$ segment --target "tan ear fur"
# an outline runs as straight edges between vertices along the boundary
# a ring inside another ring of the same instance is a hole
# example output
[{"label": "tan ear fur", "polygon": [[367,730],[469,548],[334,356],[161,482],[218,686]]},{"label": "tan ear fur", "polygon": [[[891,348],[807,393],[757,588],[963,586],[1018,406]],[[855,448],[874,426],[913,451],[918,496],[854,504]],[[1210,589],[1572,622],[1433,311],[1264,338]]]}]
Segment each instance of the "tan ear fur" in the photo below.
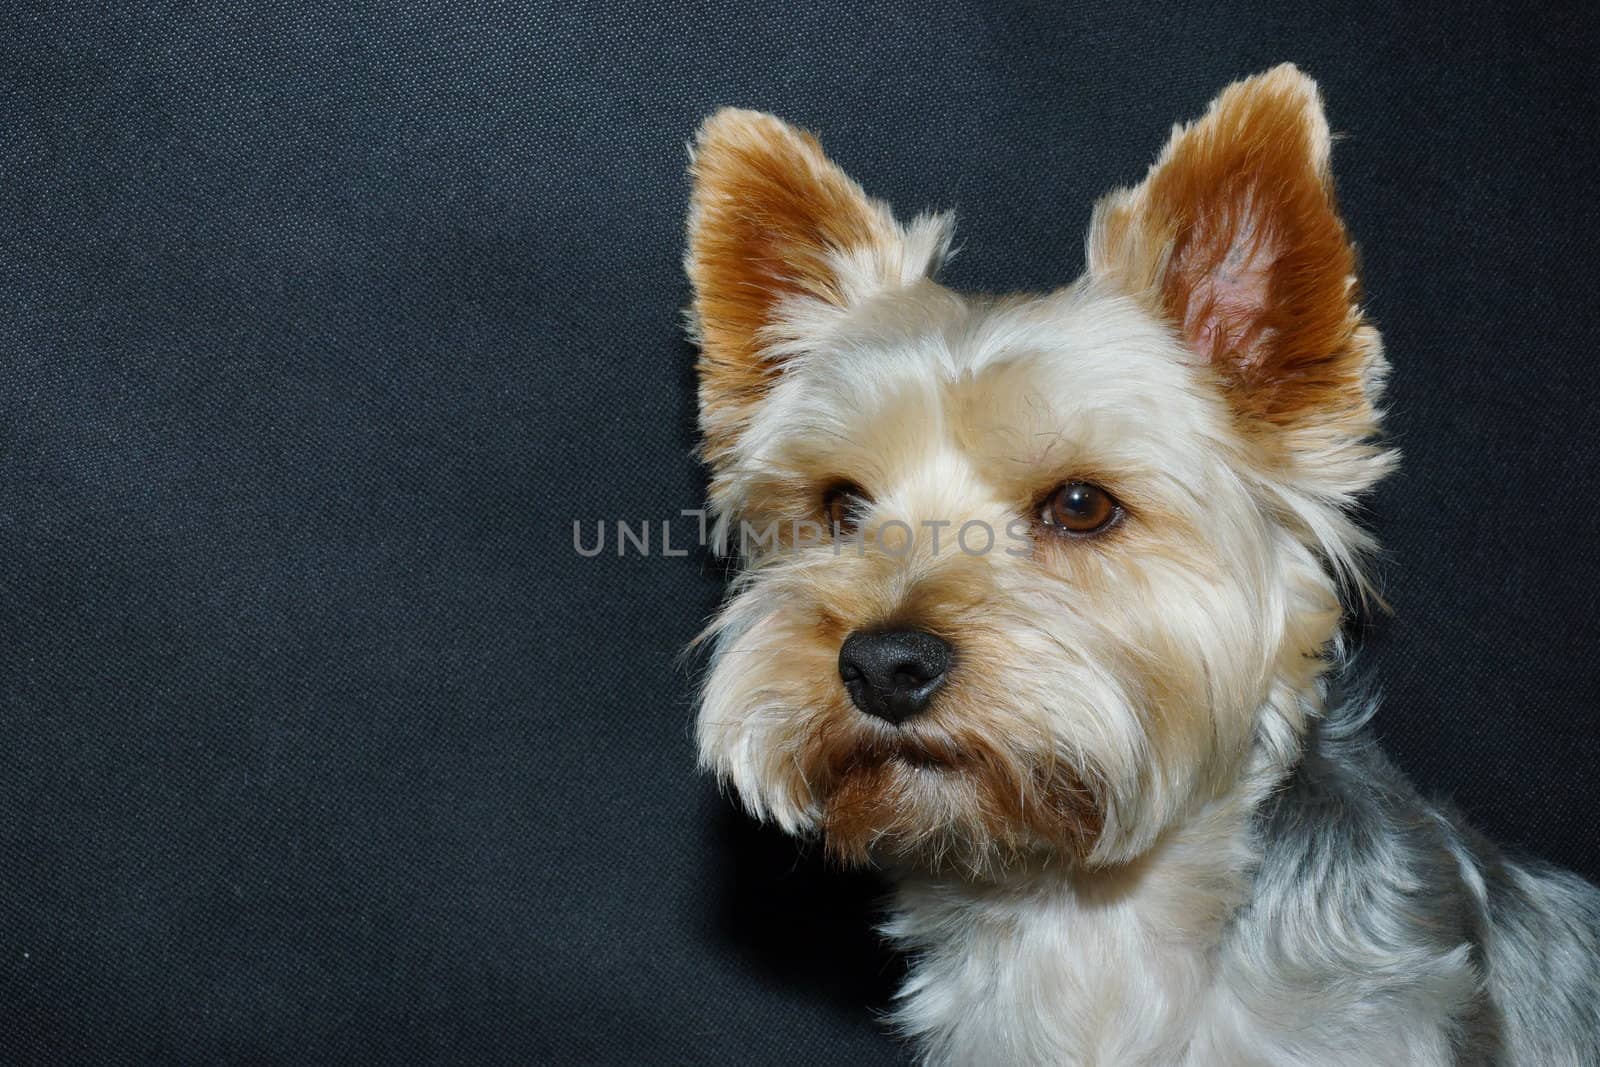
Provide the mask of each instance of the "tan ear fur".
[{"label": "tan ear fur", "polygon": [[783,336],[784,309],[799,298],[842,309],[876,285],[908,283],[932,269],[948,241],[942,223],[920,222],[905,232],[885,205],[870,198],[824,154],[816,138],[766,113],[726,108],[704,122],[694,144],[686,268],[694,290],[691,318],[700,346],[700,410],[706,457],[714,464],[727,452],[778,372],[769,347]]},{"label": "tan ear fur", "polygon": [[1359,310],[1354,250],[1336,208],[1329,166],[1330,135],[1316,84],[1290,64],[1228,86],[1199,121],[1175,128],[1170,141],[1140,187],[1116,191],[1097,205],[1089,242],[1090,270],[1151,304],[1174,325],[1199,358],[1211,362],[1227,384],[1229,400],[1249,425],[1279,428],[1338,422],[1360,437],[1371,429],[1372,401],[1384,368],[1376,334]]}]

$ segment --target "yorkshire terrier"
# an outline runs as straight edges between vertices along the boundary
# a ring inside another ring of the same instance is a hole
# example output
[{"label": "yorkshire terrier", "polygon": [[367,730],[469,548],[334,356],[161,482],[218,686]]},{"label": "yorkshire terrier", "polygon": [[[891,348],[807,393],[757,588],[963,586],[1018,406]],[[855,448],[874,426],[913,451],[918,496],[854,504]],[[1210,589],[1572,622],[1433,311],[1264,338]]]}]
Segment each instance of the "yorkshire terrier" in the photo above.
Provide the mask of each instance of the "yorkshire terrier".
[{"label": "yorkshire terrier", "polygon": [[697,725],[701,756],[754,815],[820,841],[833,858],[884,868],[897,886],[885,932],[911,959],[893,1019],[927,1063],[1153,1065],[1592,1065],[1600,1063],[1600,891],[1570,873],[1503,855],[1446,808],[1425,801],[1370,741],[1367,702],[1337,695],[1345,607],[1368,594],[1369,539],[1350,511],[1397,459],[1376,440],[1387,361],[1358,300],[1355,251],[1333,199],[1329,130],[1315,82],[1288,64],[1225,88],[1200,120],[1178,128],[1141,184],[1109,193],[1094,209],[1083,277],[1053,294],[985,300],[956,294],[932,279],[951,242],[951,218],[924,214],[904,225],[828,160],[816,139],[767,114],[725,109],[706,121],[694,142],[687,261],[699,362],[699,416],[716,528],[745,564],[707,636],[713,648]]}]

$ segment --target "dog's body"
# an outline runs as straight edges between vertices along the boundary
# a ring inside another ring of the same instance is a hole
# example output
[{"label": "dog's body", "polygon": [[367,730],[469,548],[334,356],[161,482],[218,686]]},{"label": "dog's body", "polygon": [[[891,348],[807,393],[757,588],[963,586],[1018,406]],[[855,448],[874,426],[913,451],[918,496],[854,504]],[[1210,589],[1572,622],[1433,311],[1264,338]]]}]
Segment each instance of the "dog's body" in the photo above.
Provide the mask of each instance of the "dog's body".
[{"label": "dog's body", "polygon": [[1313,83],[1289,66],[1229,87],[1200,122],[1179,130],[1143,184],[1108,196],[1094,214],[1086,276],[1051,296],[993,301],[960,297],[930,280],[949,243],[948,220],[925,216],[904,227],[825,158],[814,140],[768,116],[730,110],[708,121],[697,143],[688,261],[701,356],[701,421],[719,529],[742,548],[747,564],[720,619],[698,727],[703,756],[756,814],[796,833],[819,834],[833,856],[892,869],[900,887],[888,930],[914,960],[897,1019],[932,1063],[1585,1065],[1600,1062],[1600,893],[1568,874],[1509,862],[1450,815],[1427,805],[1361,736],[1359,712],[1327,696],[1346,590],[1361,591],[1365,535],[1347,513],[1395,460],[1374,443],[1386,361],[1355,294],[1354,252],[1333,204],[1327,127]]}]

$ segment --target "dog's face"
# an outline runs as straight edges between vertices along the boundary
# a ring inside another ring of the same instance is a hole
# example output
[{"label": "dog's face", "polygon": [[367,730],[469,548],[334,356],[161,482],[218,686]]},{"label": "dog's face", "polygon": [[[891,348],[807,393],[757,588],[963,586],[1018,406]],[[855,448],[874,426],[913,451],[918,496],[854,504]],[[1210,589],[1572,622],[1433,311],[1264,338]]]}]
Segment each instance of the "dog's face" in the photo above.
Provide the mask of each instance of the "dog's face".
[{"label": "dog's face", "polygon": [[700,346],[701,418],[714,510],[746,566],[712,631],[715,649],[698,723],[702,755],[756,813],[798,833],[820,832],[833,855],[986,872],[1038,852],[1094,865],[1133,858],[1194,805],[1232,790],[1253,759],[1288,759],[1341,614],[1337,584],[1365,543],[1344,512],[1391,462],[1370,444],[1384,360],[1356,305],[1353,253],[1332,203],[1326,123],[1312,82],[1288,66],[1228,88],[1199,122],[1178,131],[1142,186],[1107,196],[1094,214],[1086,276],[1051,295],[995,301],[961,297],[930,280],[949,239],[948,219],[923,217],[904,227],[828,161],[815,140],[766,115],[726,110],[708,121],[697,138],[688,260]]}]

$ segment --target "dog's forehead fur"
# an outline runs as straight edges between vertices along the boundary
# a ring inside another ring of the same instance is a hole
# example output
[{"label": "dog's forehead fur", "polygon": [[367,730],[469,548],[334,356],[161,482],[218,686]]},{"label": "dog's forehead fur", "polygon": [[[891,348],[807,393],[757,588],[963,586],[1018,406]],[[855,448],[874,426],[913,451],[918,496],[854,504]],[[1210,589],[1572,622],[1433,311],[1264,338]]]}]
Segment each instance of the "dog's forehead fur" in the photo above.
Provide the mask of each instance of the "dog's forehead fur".
[{"label": "dog's forehead fur", "polygon": [[[1119,480],[1153,477],[1198,482],[1210,465],[1236,448],[1234,426],[1204,367],[1196,365],[1161,323],[1135,301],[1086,282],[1043,296],[996,300],[963,297],[929,280],[881,294],[838,314],[810,335],[806,347],[788,356],[776,383],[733,448],[735,471],[816,480],[845,477],[880,495],[923,468],[948,475],[953,458],[974,479],[1009,502],[1029,497],[1074,474]],[[730,507],[750,480],[735,475],[730,486]],[[963,515],[924,516],[960,522]]]}]

